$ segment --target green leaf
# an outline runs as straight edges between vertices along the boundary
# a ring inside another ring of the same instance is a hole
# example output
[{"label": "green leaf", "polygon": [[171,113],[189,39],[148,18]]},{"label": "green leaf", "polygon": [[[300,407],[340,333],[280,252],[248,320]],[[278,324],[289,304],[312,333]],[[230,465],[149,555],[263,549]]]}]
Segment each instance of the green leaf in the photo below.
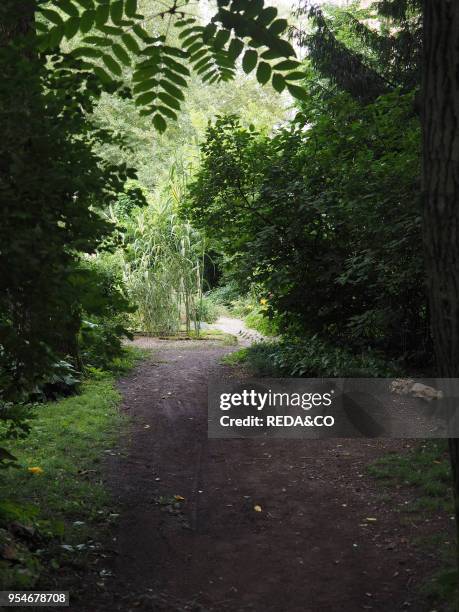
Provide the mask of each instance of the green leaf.
[{"label": "green leaf", "polygon": [[219,78],[219,74],[217,70],[215,69],[213,69],[205,74],[201,77],[204,83],[205,82],[210,82],[213,80],[211,79]]},{"label": "green leaf", "polygon": [[204,42],[209,43],[209,42],[213,37],[217,29],[217,26],[213,23],[211,22],[204,27],[202,37]]},{"label": "green leaf", "polygon": [[273,67],[274,70],[279,71],[283,71],[292,70],[300,67],[301,63],[295,60],[292,60],[288,59],[290,60],[285,60],[277,64]]},{"label": "green leaf", "polygon": [[91,47],[79,47],[75,49],[74,49],[72,53],[75,57],[80,57],[99,58],[103,55],[103,51],[97,48]]},{"label": "green leaf", "polygon": [[112,25],[108,25],[107,24],[103,25],[100,25],[98,29],[102,32],[109,36],[113,37],[114,36],[119,36],[123,33],[123,29],[120,27],[116,27]]},{"label": "green leaf", "polygon": [[284,32],[287,28],[288,27],[288,23],[286,19],[279,19],[275,21],[269,26],[269,32],[274,35],[277,36]]},{"label": "green leaf", "polygon": [[310,98],[309,97],[307,90],[301,87],[287,83],[287,88],[291,95],[295,98],[301,101],[306,101]]},{"label": "green leaf", "polygon": [[177,114],[172,110],[169,108],[165,106],[159,105],[157,108],[162,114],[174,120],[177,120],[178,118]]},{"label": "green leaf", "polygon": [[201,39],[193,44],[189,47],[188,47],[187,51],[190,55],[191,56],[198,51],[202,49],[207,49]]},{"label": "green leaf", "polygon": [[135,54],[139,54],[140,50],[140,48],[137,42],[133,36],[129,33],[125,33],[121,35],[121,39],[124,44],[128,50]]},{"label": "green leaf", "polygon": [[79,17],[79,11],[77,7],[68,0],[59,0],[58,7],[60,9],[65,12],[65,13],[71,17]]},{"label": "green leaf", "polygon": [[96,12],[93,10],[88,10],[82,13],[80,24],[80,31],[84,34],[88,32],[93,26],[95,22],[95,18]]},{"label": "green leaf", "polygon": [[65,23],[64,28],[64,32],[67,39],[71,39],[72,38],[76,35],[79,30],[80,25],[80,21],[79,17],[70,17]]},{"label": "green leaf", "polygon": [[192,23],[196,23],[196,19],[192,17],[187,19],[182,19],[175,22],[175,27],[180,28],[184,27]]},{"label": "green leaf", "polygon": [[178,100],[170,95],[164,92],[159,92],[158,94],[158,98],[163,101],[166,105],[176,110],[180,110],[180,104]]},{"label": "green leaf", "polygon": [[183,59],[187,59],[187,52],[182,49],[176,47],[165,45],[164,45],[163,49],[166,54]]},{"label": "green leaf", "polygon": [[107,67],[112,73],[118,75],[116,76],[121,76],[122,72],[121,66],[109,55],[108,54],[104,54],[102,58],[103,61]]},{"label": "green leaf", "polygon": [[46,9],[41,8],[40,11],[45,18],[49,21],[53,23],[58,26],[63,24],[63,20],[59,14],[55,11],[54,10]]},{"label": "green leaf", "polygon": [[86,43],[98,46],[107,47],[111,47],[112,43],[111,39],[102,37],[100,36],[87,36],[82,39],[82,40],[85,44]]},{"label": "green leaf", "polygon": [[244,12],[244,16],[247,18],[253,18],[257,16],[262,12],[264,4],[264,0],[250,0],[250,3],[246,0],[242,5]]},{"label": "green leaf", "polygon": [[115,42],[112,46],[112,50],[114,54],[121,62],[123,64],[126,66],[130,66],[131,62],[130,58],[128,54],[122,46],[116,43]]},{"label": "green leaf", "polygon": [[111,76],[102,68],[98,66],[94,66],[93,70],[95,74],[99,77],[102,82],[107,84],[112,83],[113,83],[113,80]]},{"label": "green leaf", "polygon": [[135,34],[142,40],[147,43],[149,43],[153,40],[151,36],[149,35],[147,31],[138,24],[135,24],[132,29]]},{"label": "green leaf", "polygon": [[164,69],[164,75],[168,80],[172,81],[178,85],[182,87],[188,87],[188,83],[185,79],[173,72],[168,69]]},{"label": "green leaf", "polygon": [[242,62],[243,69],[246,74],[250,73],[255,67],[257,63],[258,57],[258,53],[254,50],[247,50],[244,55]]},{"label": "green leaf", "polygon": [[169,68],[175,72],[177,72],[185,76],[190,76],[190,72],[188,68],[182,64],[174,60],[168,56],[163,57],[163,63],[169,67]]},{"label": "green leaf", "polygon": [[199,33],[190,36],[181,42],[183,48],[188,50],[188,52],[192,52],[189,48],[194,44],[198,44],[203,47],[202,35]]},{"label": "green leaf", "polygon": [[156,129],[161,133],[162,133],[166,130],[167,126],[167,124],[164,118],[158,113],[154,115],[153,120],[153,124],[155,128]]},{"label": "green leaf", "polygon": [[59,26],[55,26],[50,32],[48,40],[49,48],[52,48],[59,47],[61,43],[64,36],[64,29],[63,24]]},{"label": "green leaf", "polygon": [[156,75],[162,71],[158,65],[152,65],[135,71],[132,78],[134,82],[141,82]]},{"label": "green leaf", "polygon": [[215,38],[213,42],[213,47],[218,50],[223,49],[223,48],[229,39],[230,37],[230,31],[228,30],[219,30],[215,37]]},{"label": "green leaf", "polygon": [[161,87],[162,86],[165,91],[177,99],[179,99],[183,101],[185,97],[182,91],[174,85],[166,80],[161,78],[160,83]]},{"label": "green leaf", "polygon": [[94,6],[94,2],[91,0],[75,0],[77,3],[85,9],[88,10],[93,8]]},{"label": "green leaf", "polygon": [[278,59],[282,57],[282,53],[281,55],[278,50],[269,49],[268,50],[263,52],[260,57],[269,60]]},{"label": "green leaf", "polygon": [[127,17],[135,17],[135,16],[137,12],[137,0],[126,0],[125,9],[125,13]]},{"label": "green leaf", "polygon": [[155,88],[158,84],[158,81],[155,79],[150,79],[136,83],[134,86],[133,90],[135,94],[139,94],[143,92],[148,91]]},{"label": "green leaf", "polygon": [[242,51],[244,47],[244,43],[240,40],[236,38],[235,38],[233,39],[232,39],[228,48],[228,56],[234,61],[238,58]]},{"label": "green leaf", "polygon": [[154,100],[157,96],[156,92],[154,91],[150,91],[138,96],[135,100],[135,105],[138,106],[142,106],[148,104]]},{"label": "green leaf", "polygon": [[298,80],[305,79],[307,75],[306,74],[305,72],[295,71],[297,72],[290,72],[285,75],[285,79],[289,81],[292,80]]},{"label": "green leaf", "polygon": [[122,19],[123,15],[123,11],[124,5],[123,0],[118,0],[114,1],[112,0],[110,3],[110,16],[113,23],[119,23]]},{"label": "green leaf", "polygon": [[207,47],[205,47],[201,49],[202,50],[196,52],[191,55],[190,60],[192,63],[196,62],[203,57],[209,54],[209,51]]},{"label": "green leaf", "polygon": [[105,24],[108,20],[109,16],[109,9],[110,9],[109,5],[99,5],[97,9],[96,8],[95,23],[97,27],[101,26]]},{"label": "green leaf", "polygon": [[277,73],[274,73],[272,79],[272,85],[275,90],[280,93],[285,89],[286,84],[283,76]]},{"label": "green leaf", "polygon": [[260,62],[257,69],[256,76],[257,79],[260,84],[264,84],[269,81],[269,80],[271,76],[271,66],[266,62]]},{"label": "green leaf", "polygon": [[270,6],[265,8],[264,8],[262,12],[260,14],[257,20],[258,22],[259,23],[266,26],[267,25],[273,21],[277,15],[278,12],[276,8]]},{"label": "green leaf", "polygon": [[195,71],[197,74],[201,74],[206,70],[213,66],[214,65],[211,57],[210,56],[206,56],[196,63],[195,63],[193,67]]},{"label": "green leaf", "polygon": [[139,114],[141,116],[145,116],[152,115],[156,110],[156,108],[154,107],[150,107],[139,110]]},{"label": "green leaf", "polygon": [[295,56],[295,52],[293,48],[290,43],[283,39],[274,37],[266,44],[272,51],[276,51],[280,57],[286,57]]},{"label": "green leaf", "polygon": [[195,25],[195,26],[188,28],[187,28],[181,32],[180,31],[179,38],[181,40],[185,39],[188,36],[194,33],[202,33],[204,29],[204,27],[203,26]]}]

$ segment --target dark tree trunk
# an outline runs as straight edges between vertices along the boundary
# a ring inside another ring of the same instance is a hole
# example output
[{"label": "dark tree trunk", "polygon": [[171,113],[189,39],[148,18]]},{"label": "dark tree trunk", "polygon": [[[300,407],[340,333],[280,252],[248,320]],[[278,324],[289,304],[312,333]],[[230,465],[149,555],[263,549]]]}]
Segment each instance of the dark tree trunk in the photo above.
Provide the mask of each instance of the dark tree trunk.
[{"label": "dark tree trunk", "polygon": [[[423,125],[424,223],[425,248],[429,287],[432,329],[438,376],[459,378],[459,3],[455,0],[424,0]],[[449,443],[453,473],[456,508],[456,524],[459,528],[459,439],[451,439]]]},{"label": "dark tree trunk", "polygon": [[0,10],[0,46],[4,46],[8,44],[17,37],[27,35],[31,32],[34,21],[34,16],[36,8],[36,0],[2,0],[2,6]]}]

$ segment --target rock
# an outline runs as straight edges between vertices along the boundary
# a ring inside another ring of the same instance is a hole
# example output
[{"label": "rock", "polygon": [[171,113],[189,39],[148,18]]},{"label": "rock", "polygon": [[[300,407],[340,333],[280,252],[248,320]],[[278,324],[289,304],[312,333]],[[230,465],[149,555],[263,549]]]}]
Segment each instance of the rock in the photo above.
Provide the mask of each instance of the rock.
[{"label": "rock", "polygon": [[411,394],[415,397],[421,398],[427,401],[430,401],[443,398],[443,392],[435,389],[432,387],[425,385],[421,383],[414,383],[411,389]]},{"label": "rock", "polygon": [[401,395],[410,395],[422,399],[429,402],[433,400],[443,399],[443,392],[432,387],[415,381],[414,379],[395,379],[391,384],[391,392]]}]

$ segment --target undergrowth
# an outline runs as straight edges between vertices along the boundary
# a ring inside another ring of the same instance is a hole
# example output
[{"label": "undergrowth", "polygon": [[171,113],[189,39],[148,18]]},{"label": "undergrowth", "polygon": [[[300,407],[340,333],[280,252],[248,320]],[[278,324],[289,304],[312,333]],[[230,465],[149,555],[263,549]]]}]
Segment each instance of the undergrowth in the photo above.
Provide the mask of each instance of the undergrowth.
[{"label": "undergrowth", "polygon": [[118,410],[121,397],[115,385],[115,377],[133,367],[148,352],[130,348],[123,351],[123,356],[116,359],[110,372],[92,368],[87,379],[82,383],[80,394],[57,401],[35,406],[33,410],[30,435],[26,438],[12,441],[9,447],[17,459],[18,467],[0,471],[0,589],[26,589],[39,585],[52,585],[54,574],[84,567],[88,555],[97,550],[100,531],[116,517],[109,495],[101,479],[101,470],[104,457],[112,453],[125,418]]}]

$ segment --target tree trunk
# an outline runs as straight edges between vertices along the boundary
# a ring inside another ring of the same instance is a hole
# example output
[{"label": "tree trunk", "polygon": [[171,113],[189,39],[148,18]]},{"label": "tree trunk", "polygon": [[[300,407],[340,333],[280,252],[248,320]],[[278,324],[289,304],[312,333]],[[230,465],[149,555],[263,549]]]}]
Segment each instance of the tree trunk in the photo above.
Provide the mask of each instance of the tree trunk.
[{"label": "tree trunk", "polygon": [[8,44],[19,36],[27,35],[31,32],[34,21],[34,16],[36,8],[36,0],[2,0],[2,6],[0,10],[0,47]]},{"label": "tree trunk", "polygon": [[[459,2],[451,0],[424,0],[423,124],[424,232],[426,263],[428,276],[432,331],[434,342],[437,372],[440,377],[459,378]],[[459,439],[450,439],[449,444],[451,459],[456,507],[456,525],[459,529]]]}]

